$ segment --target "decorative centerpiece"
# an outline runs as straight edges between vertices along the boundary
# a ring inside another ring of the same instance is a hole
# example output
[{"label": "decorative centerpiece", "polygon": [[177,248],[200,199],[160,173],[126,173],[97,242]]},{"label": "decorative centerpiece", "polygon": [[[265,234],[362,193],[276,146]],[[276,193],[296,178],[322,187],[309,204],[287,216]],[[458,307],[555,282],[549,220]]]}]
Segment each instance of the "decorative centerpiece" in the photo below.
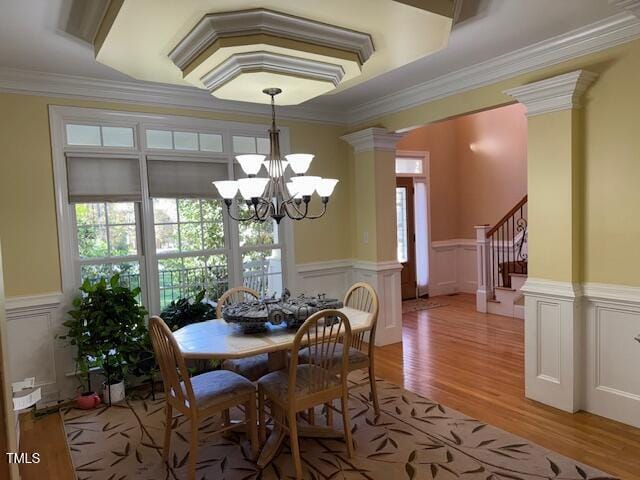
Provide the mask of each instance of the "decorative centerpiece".
[{"label": "decorative centerpiece", "polygon": [[313,298],[303,294],[295,298],[291,298],[289,291],[286,289],[280,298],[271,297],[249,302],[242,302],[229,305],[222,310],[222,317],[227,322],[237,325],[243,333],[259,333],[267,330],[267,323],[276,326],[285,324],[287,328],[298,329],[308,317],[320,310],[341,308],[343,304],[340,300],[327,298],[325,294],[319,294]]}]

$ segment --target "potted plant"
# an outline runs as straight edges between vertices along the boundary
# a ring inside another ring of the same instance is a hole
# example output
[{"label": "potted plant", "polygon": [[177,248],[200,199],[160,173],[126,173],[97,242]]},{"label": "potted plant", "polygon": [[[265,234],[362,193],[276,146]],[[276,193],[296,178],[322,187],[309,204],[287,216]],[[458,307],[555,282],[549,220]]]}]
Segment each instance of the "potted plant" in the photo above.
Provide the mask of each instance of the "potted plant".
[{"label": "potted plant", "polygon": [[[173,301],[162,310],[160,316],[173,332],[187,325],[215,318],[216,314],[214,306],[205,300],[206,292],[203,288],[192,298],[186,297]],[[202,373],[218,367],[219,361],[193,360],[187,362],[192,374]]]},{"label": "potted plant", "polygon": [[105,402],[111,403],[123,400],[125,393],[124,384],[129,366],[128,361],[134,352],[138,352],[147,332],[145,321],[146,309],[139,304],[137,297],[140,293],[140,288],[131,289],[120,284],[120,276],[116,274],[108,280],[102,278],[94,284],[87,279],[80,288],[82,294],[72,302],[74,307],[69,313],[72,318],[62,324],[69,330],[62,338],[69,338],[70,344],[77,347],[76,361],[79,371],[86,376],[92,368],[100,368],[106,377],[103,395]]}]

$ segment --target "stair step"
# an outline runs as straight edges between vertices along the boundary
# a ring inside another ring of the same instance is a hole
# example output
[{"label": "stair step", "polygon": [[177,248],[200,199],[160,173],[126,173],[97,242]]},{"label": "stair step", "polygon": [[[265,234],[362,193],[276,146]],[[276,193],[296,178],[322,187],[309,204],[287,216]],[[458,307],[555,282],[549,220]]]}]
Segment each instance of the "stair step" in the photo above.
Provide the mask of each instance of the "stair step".
[{"label": "stair step", "polygon": [[499,300],[493,299],[488,299],[487,302],[491,303],[500,304],[501,302]]}]

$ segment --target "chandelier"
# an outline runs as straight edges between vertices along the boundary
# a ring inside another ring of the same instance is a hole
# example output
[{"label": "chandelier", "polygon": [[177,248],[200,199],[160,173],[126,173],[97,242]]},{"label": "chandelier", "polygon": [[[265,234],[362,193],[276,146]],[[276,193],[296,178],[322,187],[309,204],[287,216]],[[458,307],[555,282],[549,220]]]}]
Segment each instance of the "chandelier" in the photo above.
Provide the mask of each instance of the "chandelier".
[{"label": "chandelier", "polygon": [[[257,221],[262,222],[272,219],[279,223],[285,216],[293,220],[316,219],[325,214],[328,201],[339,180],[305,175],[315,155],[303,153],[290,154],[283,158],[280,151],[279,134],[275,118],[275,96],[283,91],[278,88],[269,88],[262,91],[271,97],[272,124],[269,130],[270,144],[270,152],[268,156],[255,154],[238,155],[236,158],[247,177],[236,180],[220,181],[213,182],[226,205],[230,217],[237,221]],[[247,205],[249,214],[245,217],[233,215],[231,207],[238,191]],[[312,215],[309,211],[309,206],[314,191],[321,197],[322,207],[320,213]],[[294,174],[288,182],[285,175],[288,166]],[[263,167],[266,171],[268,177],[256,177]]]}]

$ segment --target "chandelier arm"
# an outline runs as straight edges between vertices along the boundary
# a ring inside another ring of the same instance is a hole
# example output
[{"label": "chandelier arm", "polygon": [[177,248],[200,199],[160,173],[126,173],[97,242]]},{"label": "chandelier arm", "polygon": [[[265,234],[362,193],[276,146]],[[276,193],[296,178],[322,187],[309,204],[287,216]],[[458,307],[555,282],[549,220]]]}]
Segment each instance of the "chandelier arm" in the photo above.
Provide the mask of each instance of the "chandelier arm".
[{"label": "chandelier arm", "polygon": [[326,213],[327,209],[327,202],[323,202],[323,207],[322,211],[318,214],[314,215],[309,215],[308,212],[308,205],[307,203],[307,208],[305,210],[305,214],[303,218],[306,219],[311,219],[309,220],[317,219],[321,217]]},{"label": "chandelier arm", "polygon": [[231,202],[226,202],[226,200],[225,199],[225,203],[227,206],[227,211],[230,218],[236,221],[244,222],[249,221],[256,220],[256,218],[253,214],[249,217],[235,217],[231,212]]}]

